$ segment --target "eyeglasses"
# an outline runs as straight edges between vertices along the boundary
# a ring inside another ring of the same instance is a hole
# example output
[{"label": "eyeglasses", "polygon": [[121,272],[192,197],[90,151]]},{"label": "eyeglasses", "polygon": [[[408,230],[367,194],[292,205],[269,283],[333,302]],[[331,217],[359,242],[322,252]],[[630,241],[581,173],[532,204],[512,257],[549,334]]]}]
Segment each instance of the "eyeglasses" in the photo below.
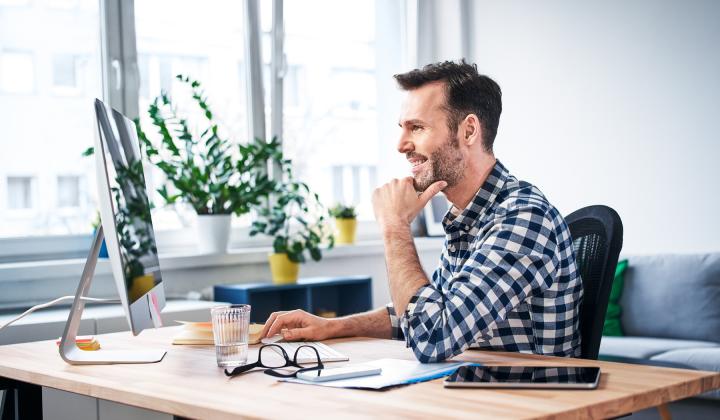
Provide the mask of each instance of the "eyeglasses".
[{"label": "eyeglasses", "polygon": [[[284,378],[294,378],[300,372],[323,369],[324,367],[317,349],[310,345],[302,345],[297,348],[291,360],[284,348],[276,344],[268,344],[259,348],[258,355],[258,359],[256,362],[236,367],[230,372],[225,368],[225,374],[230,377],[236,376],[249,371],[255,368],[266,368],[264,373],[275,377]],[[297,361],[298,355],[303,348],[311,349],[315,354],[316,358],[316,362],[313,366],[305,367],[301,366]],[[263,351],[272,347],[278,348],[285,361],[283,362],[278,361],[276,357],[266,357],[270,353],[275,352],[265,351],[266,358],[263,358]],[[274,369],[281,369],[287,367],[295,367],[299,369],[291,373],[283,373],[275,371]]]}]

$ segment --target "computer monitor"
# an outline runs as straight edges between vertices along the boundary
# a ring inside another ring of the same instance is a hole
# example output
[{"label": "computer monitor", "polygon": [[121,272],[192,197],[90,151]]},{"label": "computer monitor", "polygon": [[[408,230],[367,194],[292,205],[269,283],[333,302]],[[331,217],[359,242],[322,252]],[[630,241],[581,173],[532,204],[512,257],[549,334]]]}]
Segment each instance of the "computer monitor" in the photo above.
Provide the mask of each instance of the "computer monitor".
[{"label": "computer monitor", "polygon": [[97,130],[95,149],[101,225],[97,231],[61,341],[60,352],[63,359],[72,364],[129,363],[145,363],[160,361],[166,352],[159,350],[125,351],[111,350],[100,350],[93,352],[79,350],[74,343],[84,303],[83,298],[89,289],[103,236],[105,238],[113,275],[130,330],[137,336],[143,329],[162,326],[160,312],[165,305],[165,298],[154,232],[150,212],[150,207],[135,124],[125,116],[96,99],[94,104]]},{"label": "computer monitor", "polygon": [[100,214],[113,274],[130,327],[136,336],[145,328],[161,326],[160,311],[165,305],[165,299],[154,231],[151,218],[151,212],[135,124],[117,111],[96,100],[95,105],[99,136],[96,140],[96,151]]}]

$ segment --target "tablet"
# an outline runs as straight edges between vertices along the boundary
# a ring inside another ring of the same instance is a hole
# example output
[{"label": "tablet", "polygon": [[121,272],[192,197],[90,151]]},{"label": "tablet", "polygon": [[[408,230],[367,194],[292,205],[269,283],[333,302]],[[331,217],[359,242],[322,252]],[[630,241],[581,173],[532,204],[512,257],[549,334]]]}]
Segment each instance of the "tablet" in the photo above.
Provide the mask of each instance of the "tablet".
[{"label": "tablet", "polygon": [[555,388],[564,389],[594,389],[598,386],[600,375],[600,369],[596,367],[538,367],[516,366],[484,366],[473,365],[460,367],[445,380],[444,386],[450,388],[534,388],[551,389]]}]

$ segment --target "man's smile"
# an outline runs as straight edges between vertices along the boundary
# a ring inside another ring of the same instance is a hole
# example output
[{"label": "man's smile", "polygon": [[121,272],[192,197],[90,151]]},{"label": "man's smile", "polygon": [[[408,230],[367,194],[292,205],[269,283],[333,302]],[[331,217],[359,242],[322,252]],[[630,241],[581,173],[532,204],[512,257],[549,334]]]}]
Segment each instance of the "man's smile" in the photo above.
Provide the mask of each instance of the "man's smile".
[{"label": "man's smile", "polygon": [[411,169],[413,174],[417,173],[425,168],[428,161],[428,159],[420,155],[421,156],[415,155],[417,156],[408,157],[408,161],[411,165]]}]

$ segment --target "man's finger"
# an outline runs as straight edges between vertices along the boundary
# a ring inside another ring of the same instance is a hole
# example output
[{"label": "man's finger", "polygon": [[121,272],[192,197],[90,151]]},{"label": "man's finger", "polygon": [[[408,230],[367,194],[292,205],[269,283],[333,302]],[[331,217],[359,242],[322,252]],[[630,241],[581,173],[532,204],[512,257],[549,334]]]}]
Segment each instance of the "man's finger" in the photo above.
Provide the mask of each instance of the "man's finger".
[{"label": "man's finger", "polygon": [[282,314],[286,313],[286,311],[281,311],[277,312],[273,312],[265,323],[260,335],[260,337],[264,337],[263,338],[268,336],[267,334],[270,328],[278,316]]},{"label": "man's finger", "polygon": [[423,193],[418,196],[419,200],[423,208],[430,200],[430,199],[444,189],[447,185],[447,181],[437,181],[429,186]]},{"label": "man's finger", "polygon": [[302,316],[302,312],[296,311],[291,311],[282,314],[278,316],[272,324],[267,334],[268,337],[271,337],[279,333],[284,328],[289,328],[297,325],[301,325],[300,320]]}]

